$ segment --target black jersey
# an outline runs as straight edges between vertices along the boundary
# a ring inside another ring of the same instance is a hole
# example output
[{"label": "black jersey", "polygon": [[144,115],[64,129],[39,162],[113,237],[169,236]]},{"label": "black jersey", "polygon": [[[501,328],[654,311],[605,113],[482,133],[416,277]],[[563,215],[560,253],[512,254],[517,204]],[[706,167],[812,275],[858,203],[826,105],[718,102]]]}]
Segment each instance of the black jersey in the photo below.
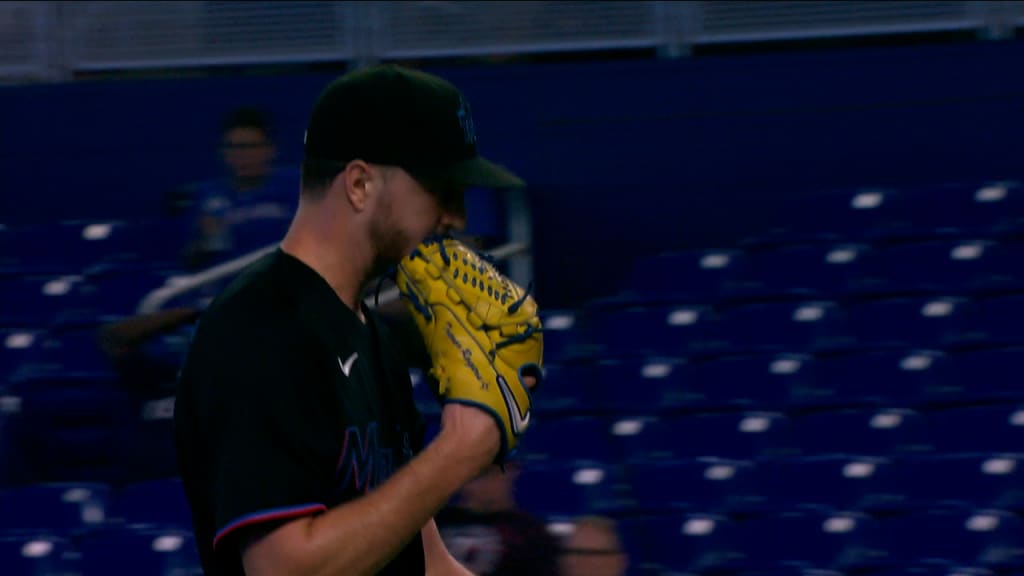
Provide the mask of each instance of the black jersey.
[{"label": "black jersey", "polygon": [[[420,450],[425,426],[414,405],[408,369],[399,351],[391,343],[386,327],[372,311],[364,308],[365,325],[319,274],[295,258],[278,249],[251,266],[213,302],[200,319],[179,380],[175,419],[179,466],[193,514],[193,524],[204,570],[208,575],[231,576],[243,574],[240,545],[252,529],[264,530],[287,520],[318,513],[370,491]],[[423,574],[425,565],[419,533],[381,574]]]}]

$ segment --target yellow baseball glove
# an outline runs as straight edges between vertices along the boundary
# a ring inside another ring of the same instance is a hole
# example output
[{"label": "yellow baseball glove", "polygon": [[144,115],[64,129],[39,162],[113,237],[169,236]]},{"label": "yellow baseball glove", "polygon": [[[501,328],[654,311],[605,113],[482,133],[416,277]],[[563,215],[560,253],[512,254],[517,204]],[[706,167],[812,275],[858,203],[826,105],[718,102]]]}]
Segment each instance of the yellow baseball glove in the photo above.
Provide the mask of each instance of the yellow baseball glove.
[{"label": "yellow baseball glove", "polygon": [[542,378],[542,328],[535,301],[529,293],[499,272],[491,263],[457,240],[445,237],[427,239],[398,266],[396,283],[424,340],[432,362],[430,373],[440,401],[467,404],[483,409],[494,417],[501,433],[502,443],[496,461],[502,462],[517,449],[520,437],[529,427],[532,401],[523,377]]}]

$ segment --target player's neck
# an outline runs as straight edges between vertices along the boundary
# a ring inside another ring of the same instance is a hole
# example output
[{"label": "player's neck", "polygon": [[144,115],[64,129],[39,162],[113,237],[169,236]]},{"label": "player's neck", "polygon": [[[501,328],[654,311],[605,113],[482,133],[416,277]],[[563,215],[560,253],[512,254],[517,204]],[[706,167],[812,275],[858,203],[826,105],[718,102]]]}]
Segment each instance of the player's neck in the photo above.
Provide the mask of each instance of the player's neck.
[{"label": "player's neck", "polygon": [[373,261],[367,242],[360,240],[353,227],[339,226],[329,206],[319,205],[311,207],[301,204],[288,232],[280,245],[282,250],[303,262],[323,277],[340,299],[364,321],[359,298],[364,283]]}]

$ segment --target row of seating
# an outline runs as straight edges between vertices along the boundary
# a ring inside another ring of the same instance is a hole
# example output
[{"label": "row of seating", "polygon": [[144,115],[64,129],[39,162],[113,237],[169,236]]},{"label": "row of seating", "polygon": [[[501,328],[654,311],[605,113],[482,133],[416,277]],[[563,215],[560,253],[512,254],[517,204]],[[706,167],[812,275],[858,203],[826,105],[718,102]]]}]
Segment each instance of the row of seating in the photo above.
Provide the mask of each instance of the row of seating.
[{"label": "row of seating", "polygon": [[738,520],[704,513],[668,514],[622,520],[628,544],[636,552],[636,574],[942,574],[947,576],[986,573],[973,570],[994,570],[1001,574],[1019,574],[1024,566],[1021,516],[997,510],[951,509],[887,517],[873,517],[859,513],[803,512]]},{"label": "row of seating", "polygon": [[758,302],[726,307],[699,305],[593,306],[575,310],[553,310],[544,312],[546,361],[553,363],[612,357],[696,357],[759,352],[834,352],[887,347],[911,347],[947,349],[1017,345],[1024,344],[1024,334],[1018,328],[1024,317],[1024,292],[985,299],[971,299],[955,296],[874,299],[845,304],[830,300],[801,300],[782,302]]}]

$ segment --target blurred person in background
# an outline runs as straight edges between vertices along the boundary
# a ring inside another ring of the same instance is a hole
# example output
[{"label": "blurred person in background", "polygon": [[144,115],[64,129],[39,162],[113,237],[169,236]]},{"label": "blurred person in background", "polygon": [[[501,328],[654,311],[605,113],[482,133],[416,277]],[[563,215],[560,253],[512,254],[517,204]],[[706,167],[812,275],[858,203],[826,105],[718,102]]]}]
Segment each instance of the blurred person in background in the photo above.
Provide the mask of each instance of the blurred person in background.
[{"label": "blurred person in background", "polygon": [[573,531],[563,540],[561,556],[561,576],[623,576],[626,572],[628,564],[627,555],[623,548],[616,523],[610,518],[599,516],[584,516],[574,522]]},{"label": "blurred person in background", "polygon": [[510,461],[503,472],[500,466],[491,466],[485,472],[462,488],[454,502],[438,515],[437,521],[441,536],[453,557],[478,576],[526,575],[533,576],[552,576],[558,574],[558,541],[548,532],[545,522],[518,508],[515,498],[515,485],[521,463]]},{"label": "blurred person in background", "polygon": [[[276,166],[277,150],[272,126],[267,114],[258,108],[242,107],[230,113],[223,121],[220,154],[227,173],[221,177],[188,185],[174,194],[170,200],[172,211],[186,214],[188,227],[185,251],[185,264],[189,269],[201,268],[212,265],[227,256],[258,248],[283,236],[298,204],[298,169]],[[239,230],[249,227],[255,232],[252,238],[240,237]]]}]

